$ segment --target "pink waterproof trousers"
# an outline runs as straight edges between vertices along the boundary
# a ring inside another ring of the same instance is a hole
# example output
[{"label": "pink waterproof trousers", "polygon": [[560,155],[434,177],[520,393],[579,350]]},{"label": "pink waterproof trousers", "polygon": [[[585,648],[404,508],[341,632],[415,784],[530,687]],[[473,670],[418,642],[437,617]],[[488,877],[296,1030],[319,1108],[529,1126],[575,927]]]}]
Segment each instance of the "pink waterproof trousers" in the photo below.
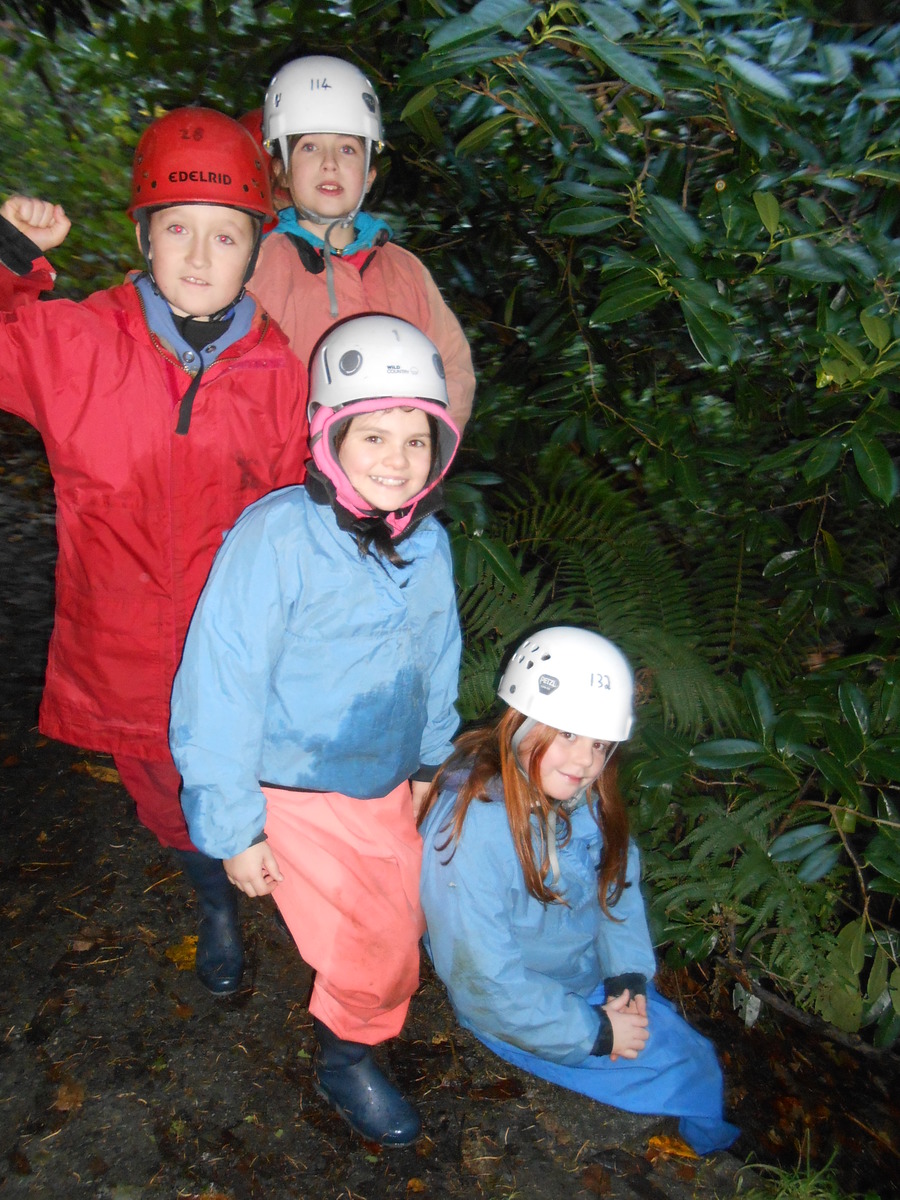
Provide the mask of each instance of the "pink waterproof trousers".
[{"label": "pink waterproof trousers", "polygon": [[266,836],[284,877],[272,893],[304,960],[316,972],[310,1011],[341,1039],[373,1045],[399,1034],[419,978],[419,939],[426,928],[418,894],[423,844],[415,826],[409,785],[404,783],[382,799],[359,800],[336,793],[317,793],[263,787],[267,803]]}]

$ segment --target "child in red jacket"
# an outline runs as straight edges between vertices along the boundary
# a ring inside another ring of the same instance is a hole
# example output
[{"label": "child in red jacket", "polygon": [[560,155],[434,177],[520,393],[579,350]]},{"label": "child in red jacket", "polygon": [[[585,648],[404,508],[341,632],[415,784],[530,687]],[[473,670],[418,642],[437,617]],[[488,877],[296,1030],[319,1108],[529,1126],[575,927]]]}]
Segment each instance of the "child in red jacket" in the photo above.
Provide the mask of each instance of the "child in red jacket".
[{"label": "child in red jacket", "polygon": [[470,350],[462,327],[443,299],[430,273],[416,256],[392,242],[389,225],[361,210],[376,176],[373,155],[382,148],[383,132],[379,101],[370,80],[353,64],[328,56],[308,56],[289,62],[274,75],[264,99],[263,146],[272,154],[275,188],[289,191],[293,207],[280,207],[277,228],[265,236],[251,288],[286,333],[295,352],[305,364],[320,338],[336,320],[367,313],[382,313],[402,318],[419,328],[435,343],[445,365],[451,417],[461,431],[472,410],[475,382]]},{"label": "child in red jacket", "polygon": [[34,424],[43,438],[55,486],[59,551],[56,574],[56,611],[40,717],[41,732],[112,756],[141,820],[165,846],[174,847],[198,894],[201,914],[196,971],[206,987],[220,995],[239,987],[244,957],[234,895],[219,862],[198,852],[188,836],[179,799],[180,781],[167,742],[170,690],[191,615],[222,537],[247,505],[275,488],[303,480],[307,455],[306,374],[278,327],[245,291],[258,252],[263,222],[273,214],[266,164],[251,135],[235,121],[209,109],[187,108],[166,115],[146,129],[135,153],[130,207],[147,270],[82,302],[34,303],[39,292],[52,286],[53,272],[42,254],[63,242],[70,225],[61,207],[25,197],[11,197],[0,211],[0,406]]}]

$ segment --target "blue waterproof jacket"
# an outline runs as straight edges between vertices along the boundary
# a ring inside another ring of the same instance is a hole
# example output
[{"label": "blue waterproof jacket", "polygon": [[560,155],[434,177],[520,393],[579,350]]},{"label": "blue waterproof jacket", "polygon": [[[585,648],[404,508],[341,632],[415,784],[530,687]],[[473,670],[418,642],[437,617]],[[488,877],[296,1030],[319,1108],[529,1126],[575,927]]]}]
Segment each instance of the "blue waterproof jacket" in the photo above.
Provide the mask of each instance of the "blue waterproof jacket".
[{"label": "blue waterproof jacket", "polygon": [[438,974],[446,984],[458,1018],[494,1053],[523,1070],[607,1104],[635,1112],[676,1116],[681,1136],[701,1155],[730,1146],[740,1131],[723,1117],[723,1078],[712,1043],[690,1027],[672,1004],[649,983],[646,996],[650,1038],[635,1059],[593,1054],[600,1022],[594,1007],[608,1000],[604,982],[636,971],[651,980],[656,968],[639,887],[640,866],[637,848],[631,843],[627,863],[628,886],[612,910],[615,921],[604,915],[597,899],[596,876],[602,834],[584,805],[572,815],[572,839],[558,849],[561,889],[569,905],[543,905],[527,892],[510,833],[498,779],[489,787],[492,803],[472,802],[455,855],[440,850],[464,775],[452,776],[423,825],[424,851],[421,894],[428,927],[427,943]]},{"label": "blue waterproof jacket", "polygon": [[448,537],[435,517],[428,517],[397,547],[409,566],[398,569],[380,557],[362,557],[352,536],[338,527],[332,507],[316,504],[302,487],[287,487],[251,505],[225,539],[193,617],[173,690],[170,741],[173,755],[184,781],[182,801],[192,841],[209,856],[226,859],[246,849],[263,832],[266,806],[259,782],[281,787],[338,792],[361,799],[384,796],[424,765],[437,765],[449,755],[458,720],[454,707],[461,650]]},{"label": "blue waterproof jacket", "polygon": [[627,866],[627,886],[612,911],[616,922],[604,915],[597,899],[597,874],[603,835],[586,805],[572,813],[572,838],[558,849],[560,876],[558,887],[568,904],[544,905],[527,891],[509,827],[499,779],[489,787],[492,803],[472,801],[458,845],[440,851],[465,774],[452,775],[421,828],[424,844],[421,896],[428,928],[427,944],[437,972],[444,982],[460,1022],[475,1033],[502,1040],[554,1063],[577,1064],[591,1054],[601,1022],[587,998],[604,979],[636,971],[651,980],[655,973],[655,960],[639,885],[640,865],[637,845],[630,843]]}]

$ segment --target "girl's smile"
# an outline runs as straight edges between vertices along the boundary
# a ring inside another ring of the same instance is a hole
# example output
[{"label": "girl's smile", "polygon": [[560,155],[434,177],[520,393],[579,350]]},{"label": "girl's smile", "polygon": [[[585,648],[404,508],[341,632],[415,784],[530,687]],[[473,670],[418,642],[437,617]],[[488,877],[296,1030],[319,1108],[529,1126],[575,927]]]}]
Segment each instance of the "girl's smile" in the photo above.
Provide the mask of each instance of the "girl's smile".
[{"label": "girl's smile", "polygon": [[[611,749],[611,743],[593,739],[582,735],[574,735],[564,731],[559,731],[546,749],[540,764],[541,788],[551,800],[564,801],[572,799],[598,777],[604,766]],[[519,749],[519,757],[527,770],[537,735],[544,727],[539,726],[525,737]]]},{"label": "girl's smile", "polygon": [[430,476],[433,457],[432,439],[427,415],[419,409],[398,407],[357,416],[351,420],[338,452],[339,462],[351,485],[367,504],[376,509],[391,512],[400,508],[424,489]]}]

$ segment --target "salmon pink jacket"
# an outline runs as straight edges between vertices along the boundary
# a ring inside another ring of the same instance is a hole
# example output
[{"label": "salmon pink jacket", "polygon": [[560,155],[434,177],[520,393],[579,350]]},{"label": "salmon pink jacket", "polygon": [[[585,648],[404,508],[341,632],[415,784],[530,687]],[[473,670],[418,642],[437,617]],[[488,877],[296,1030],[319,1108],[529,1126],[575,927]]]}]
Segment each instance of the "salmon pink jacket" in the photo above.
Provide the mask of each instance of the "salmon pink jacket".
[{"label": "salmon pink jacket", "polygon": [[390,231],[384,223],[361,212],[356,226],[364,232],[354,245],[363,244],[363,248],[332,256],[333,282],[339,316],[330,316],[327,274],[320,249],[311,243],[322,240],[276,232],[265,237],[250,288],[285,332],[295,353],[307,366],[317,341],[335,321],[370,312],[397,316],[415,325],[432,340],[440,352],[445,371],[452,419],[462,431],[471,413],[475,388],[475,376],[469,346],[460,323],[448,307],[430,273],[415,255],[387,240]]},{"label": "salmon pink jacket", "polygon": [[[55,487],[59,552],[56,571],[56,609],[40,718],[43,733],[86,748],[154,760],[166,760],[170,689],[193,610],[223,536],[247,505],[277,487],[303,480],[307,453],[307,374],[276,325],[248,295],[235,306],[233,321],[223,342],[194,353],[178,336],[168,309],[145,275],[80,301],[34,301],[38,292],[52,287],[53,273],[45,259],[36,259],[31,274],[21,277],[0,266],[0,407],[30,422],[42,435]],[[185,435],[176,432],[181,401],[201,359],[203,368]]]}]

